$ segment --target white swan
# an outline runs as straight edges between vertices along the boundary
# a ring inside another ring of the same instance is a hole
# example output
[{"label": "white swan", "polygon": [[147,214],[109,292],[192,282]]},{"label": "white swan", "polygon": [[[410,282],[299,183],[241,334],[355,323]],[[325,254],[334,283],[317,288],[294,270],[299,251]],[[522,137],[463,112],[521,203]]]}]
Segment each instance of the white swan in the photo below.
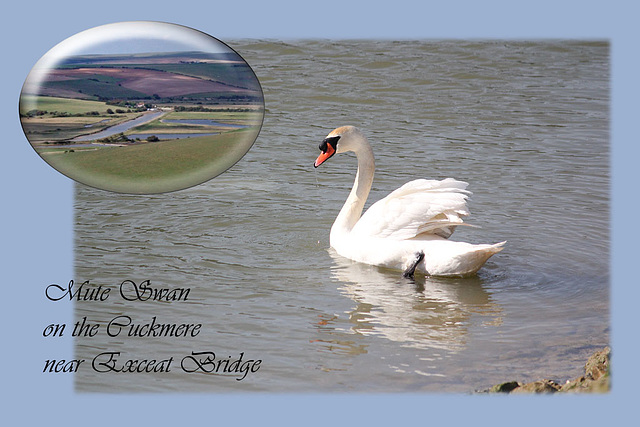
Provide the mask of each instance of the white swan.
[{"label": "white swan", "polygon": [[316,168],[335,154],[352,151],[357,155],[358,167],[354,185],[330,231],[330,245],[342,256],[359,262],[403,270],[406,277],[411,277],[416,269],[435,276],[464,276],[476,273],[489,258],[501,250],[505,242],[494,244],[473,244],[448,240],[457,225],[464,225],[462,217],[468,215],[466,200],[470,192],[466,190],[467,183],[448,178],[441,181],[419,179],[407,183],[373,205],[361,216],[364,205],[372,185],[375,166],[372,148],[360,130],[352,126],[343,126],[332,131],[319,146],[321,153],[313,164]]}]

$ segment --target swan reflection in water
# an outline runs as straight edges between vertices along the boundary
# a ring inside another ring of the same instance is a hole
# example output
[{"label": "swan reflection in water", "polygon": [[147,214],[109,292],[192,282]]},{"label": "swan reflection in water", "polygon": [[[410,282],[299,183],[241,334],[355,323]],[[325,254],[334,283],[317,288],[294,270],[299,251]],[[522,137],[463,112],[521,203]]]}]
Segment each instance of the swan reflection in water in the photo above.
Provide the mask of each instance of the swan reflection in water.
[{"label": "swan reflection in water", "polygon": [[[455,353],[465,348],[470,325],[491,326],[499,326],[502,322],[502,314],[500,306],[492,300],[491,295],[483,288],[483,280],[476,276],[464,278],[443,278],[427,277],[418,275],[412,280],[400,277],[396,270],[390,270],[351,261],[337,254],[334,250],[330,248],[329,252],[335,264],[331,271],[333,279],[342,284],[339,288],[340,292],[355,302],[353,310],[348,313],[351,329],[348,333],[381,337],[408,347],[420,349],[437,349]],[[361,352],[366,352],[361,345]]]}]

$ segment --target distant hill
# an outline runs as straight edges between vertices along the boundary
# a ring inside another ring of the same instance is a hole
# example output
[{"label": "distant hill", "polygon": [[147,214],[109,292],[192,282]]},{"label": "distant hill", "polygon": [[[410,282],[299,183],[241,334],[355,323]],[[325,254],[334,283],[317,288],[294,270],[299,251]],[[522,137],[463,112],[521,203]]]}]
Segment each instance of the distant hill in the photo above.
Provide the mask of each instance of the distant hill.
[{"label": "distant hill", "polygon": [[208,104],[232,104],[262,102],[262,92],[257,79],[250,68],[236,52],[214,53],[192,51],[190,52],[175,52],[97,55],[83,55],[68,57],[47,73],[38,86],[25,85],[24,93],[57,97],[106,101],[121,100],[143,100],[152,99],[158,102],[194,102]]},{"label": "distant hill", "polygon": [[236,53],[232,51],[221,53],[214,53],[198,51],[182,51],[180,52],[161,52],[129,54],[96,54],[80,55],[68,57],[60,62],[58,68],[70,65],[75,66],[82,64],[88,65],[105,64],[125,64],[130,63],[134,64],[173,63],[178,63],[181,61],[239,61],[244,62],[242,58]]}]

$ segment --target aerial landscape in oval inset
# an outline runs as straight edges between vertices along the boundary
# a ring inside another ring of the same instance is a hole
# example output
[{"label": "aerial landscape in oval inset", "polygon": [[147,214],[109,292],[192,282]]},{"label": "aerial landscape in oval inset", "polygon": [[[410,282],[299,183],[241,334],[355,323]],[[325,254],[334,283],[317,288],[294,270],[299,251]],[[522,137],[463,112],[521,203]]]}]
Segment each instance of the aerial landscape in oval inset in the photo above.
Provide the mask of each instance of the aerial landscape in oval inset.
[{"label": "aerial landscape in oval inset", "polygon": [[32,69],[23,86],[20,98],[19,111],[23,131],[33,148],[49,165],[70,178],[93,187],[122,193],[145,194],[175,191],[205,182],[228,169],[243,157],[257,138],[264,116],[264,99],[260,84],[253,71],[240,55],[219,40],[193,29],[173,24],[141,21],[105,25],[81,32],[63,41],[44,55]]}]

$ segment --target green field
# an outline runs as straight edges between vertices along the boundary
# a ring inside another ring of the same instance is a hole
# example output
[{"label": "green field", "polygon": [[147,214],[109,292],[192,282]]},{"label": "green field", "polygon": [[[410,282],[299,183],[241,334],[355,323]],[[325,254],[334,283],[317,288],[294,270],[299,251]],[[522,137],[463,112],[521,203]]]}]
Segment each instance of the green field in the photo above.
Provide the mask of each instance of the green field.
[{"label": "green field", "polygon": [[133,145],[121,147],[111,147],[88,150],[60,150],[41,153],[42,158],[55,168],[71,178],[92,186],[112,191],[138,194],[167,192],[199,184],[223,172],[243,156],[257,135],[259,126],[225,133],[220,135]]},{"label": "green field", "polygon": [[20,106],[19,111],[22,116],[32,110],[40,110],[52,112],[66,112],[70,114],[83,114],[94,111],[106,114],[106,110],[110,108],[106,103],[97,101],[63,98],[32,95],[22,95],[20,98]]}]

